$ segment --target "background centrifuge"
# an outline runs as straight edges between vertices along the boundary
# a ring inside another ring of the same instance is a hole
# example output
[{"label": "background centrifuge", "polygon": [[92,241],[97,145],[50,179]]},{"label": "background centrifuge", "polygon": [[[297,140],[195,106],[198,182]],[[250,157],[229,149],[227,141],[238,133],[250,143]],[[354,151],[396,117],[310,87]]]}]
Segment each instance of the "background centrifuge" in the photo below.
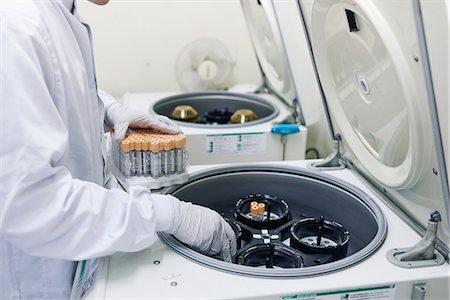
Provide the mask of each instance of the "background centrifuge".
[{"label": "background centrifuge", "polygon": [[[436,56],[437,41],[446,39],[448,3],[431,1],[387,1],[317,0],[298,2],[299,22],[290,24],[302,31],[316,69],[336,150],[335,154],[323,161],[292,161],[191,167],[189,182],[163,190],[182,199],[208,206],[223,214],[237,234],[240,249],[231,263],[197,253],[169,235],[163,234],[154,246],[138,253],[116,255],[104,259],[89,298],[98,299],[398,299],[449,299],[449,247],[449,188],[442,136],[442,113],[437,110],[442,104],[442,76],[446,76],[446,56]],[[265,210],[253,217],[251,208],[252,202],[265,205]],[[255,1],[276,10],[280,8],[279,2]],[[78,269],[75,285],[81,275]]]},{"label": "background centrifuge", "polygon": [[[191,165],[235,162],[249,162],[303,159],[305,155],[308,127],[318,123],[322,118],[320,107],[320,94],[315,90],[310,89],[311,85],[318,85],[314,80],[313,66],[307,55],[303,55],[305,40],[299,39],[300,31],[290,29],[290,38],[282,34],[282,28],[290,25],[286,19],[299,23],[300,17],[291,2],[289,7],[280,6],[285,16],[282,23],[273,6],[252,1],[243,1],[242,6],[253,45],[261,71],[263,82],[260,87],[245,85],[236,85],[224,91],[197,91],[209,87],[224,88],[220,84],[231,71],[232,60],[226,50],[219,42],[212,39],[201,39],[190,44],[183,50],[178,59],[176,72],[179,84],[189,93],[127,93],[122,98],[124,104],[130,107],[168,116],[178,122],[188,139],[187,147]],[[292,126],[276,126],[288,123]]]}]

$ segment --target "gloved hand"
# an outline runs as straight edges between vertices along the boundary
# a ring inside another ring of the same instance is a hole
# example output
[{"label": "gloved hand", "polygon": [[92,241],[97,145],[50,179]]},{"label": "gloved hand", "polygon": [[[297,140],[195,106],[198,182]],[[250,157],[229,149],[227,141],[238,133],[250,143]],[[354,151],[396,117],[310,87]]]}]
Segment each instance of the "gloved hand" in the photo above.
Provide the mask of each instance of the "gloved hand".
[{"label": "gloved hand", "polygon": [[236,254],[236,237],[234,232],[230,225],[216,212],[208,208],[197,205],[187,202],[181,201],[172,196],[166,196],[165,200],[158,199],[165,202],[162,206],[155,203],[155,213],[158,214],[158,208],[165,207],[159,218],[163,215],[168,216],[167,211],[169,207],[173,208],[172,220],[169,224],[165,226],[164,231],[171,234],[182,242],[190,246],[201,253],[209,255],[216,255],[221,254],[224,260],[231,261],[231,255]]},{"label": "gloved hand", "polygon": [[115,138],[116,140],[121,141],[124,139],[128,128],[153,128],[167,133],[174,134],[181,132],[180,128],[171,120],[165,116],[158,115],[154,115],[129,108],[117,102],[108,106],[106,110],[106,124],[114,128]]}]

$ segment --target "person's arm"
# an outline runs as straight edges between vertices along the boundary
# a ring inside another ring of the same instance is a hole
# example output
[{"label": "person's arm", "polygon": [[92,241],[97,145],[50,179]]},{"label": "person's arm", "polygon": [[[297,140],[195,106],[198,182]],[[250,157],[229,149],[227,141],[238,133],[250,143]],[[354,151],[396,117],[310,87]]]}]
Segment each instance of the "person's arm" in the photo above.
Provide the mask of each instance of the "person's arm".
[{"label": "person's arm", "polygon": [[[151,245],[156,240],[156,231],[165,231],[175,234],[179,239],[199,248],[203,244],[209,245],[224,244],[226,239],[233,240],[228,227],[214,226],[225,221],[213,216],[213,225],[207,217],[204,222],[192,223],[199,235],[194,239],[181,229],[196,215],[182,208],[185,204],[171,196],[152,195],[147,189],[136,187],[127,193],[118,189],[108,190],[99,185],[74,178],[66,167],[60,163],[70,151],[77,151],[68,142],[69,129],[52,98],[57,85],[57,71],[54,67],[52,54],[41,32],[31,30],[32,26],[24,26],[21,22],[2,23],[2,34],[1,112],[0,135],[0,236],[30,255],[71,260],[79,260],[106,255],[119,251],[138,251]],[[194,211],[204,216],[210,216],[218,214],[195,206]]]}]

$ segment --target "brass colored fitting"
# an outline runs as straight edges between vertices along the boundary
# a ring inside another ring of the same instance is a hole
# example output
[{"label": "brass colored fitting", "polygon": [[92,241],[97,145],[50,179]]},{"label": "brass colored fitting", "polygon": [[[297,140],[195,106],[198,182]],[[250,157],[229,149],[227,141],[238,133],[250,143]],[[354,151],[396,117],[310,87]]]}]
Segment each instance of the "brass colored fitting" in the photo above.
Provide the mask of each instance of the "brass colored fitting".
[{"label": "brass colored fitting", "polygon": [[258,117],[252,110],[248,109],[240,109],[236,111],[233,114],[230,119],[232,123],[247,123],[258,119]]},{"label": "brass colored fitting", "polygon": [[192,122],[196,120],[198,116],[197,112],[192,106],[188,105],[179,105],[174,108],[170,116],[174,119],[183,121]]}]

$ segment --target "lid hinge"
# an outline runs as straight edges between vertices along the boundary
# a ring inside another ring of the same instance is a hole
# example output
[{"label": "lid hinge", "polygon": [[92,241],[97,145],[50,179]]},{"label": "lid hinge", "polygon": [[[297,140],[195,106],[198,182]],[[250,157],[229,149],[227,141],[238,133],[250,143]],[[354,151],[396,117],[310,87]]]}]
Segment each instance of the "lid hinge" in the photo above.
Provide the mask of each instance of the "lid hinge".
[{"label": "lid hinge", "polygon": [[444,256],[435,250],[437,238],[438,224],[441,220],[441,216],[439,212],[433,211],[428,221],[427,230],[423,237],[420,241],[410,248],[392,249],[387,252],[387,257],[390,262],[398,266],[408,268],[415,268],[443,264],[445,260]]},{"label": "lid hinge", "polygon": [[305,125],[306,124],[302,113],[301,114],[301,109],[299,101],[297,97],[292,98],[292,106],[281,96],[267,84],[267,78],[261,68],[262,83],[254,90],[254,93],[259,94],[266,94],[270,93],[279,99],[283,103],[287,106],[291,108],[291,114],[282,121],[280,122],[283,123],[294,124],[298,124]]},{"label": "lid hinge", "polygon": [[317,170],[338,170],[343,169],[345,168],[345,164],[344,164],[340,154],[341,140],[341,135],[337,133],[334,137],[333,142],[334,150],[329,156],[324,159],[320,161],[314,162],[309,163],[308,166],[309,168]]},{"label": "lid hinge", "polygon": [[292,112],[293,118],[297,121],[295,122],[304,125],[306,124],[301,108],[300,103],[297,97],[294,97],[293,101],[292,102]]},{"label": "lid hinge", "polygon": [[262,81],[260,85],[254,90],[254,93],[259,94],[263,94],[268,92],[268,88],[266,82],[266,78],[264,74],[262,74]]}]

